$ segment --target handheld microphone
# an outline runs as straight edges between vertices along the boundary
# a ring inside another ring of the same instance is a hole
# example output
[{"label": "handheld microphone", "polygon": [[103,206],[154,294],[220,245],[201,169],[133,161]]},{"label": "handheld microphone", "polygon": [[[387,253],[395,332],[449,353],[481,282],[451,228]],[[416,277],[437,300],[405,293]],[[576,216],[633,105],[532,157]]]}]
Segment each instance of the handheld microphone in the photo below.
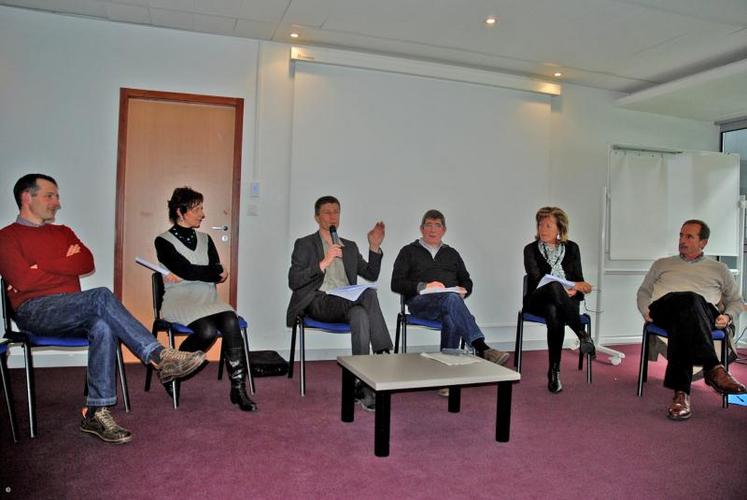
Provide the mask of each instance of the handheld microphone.
[{"label": "handheld microphone", "polygon": [[341,241],[338,235],[336,227],[337,226],[331,225],[329,229],[330,234],[332,241],[334,245],[344,246]]}]

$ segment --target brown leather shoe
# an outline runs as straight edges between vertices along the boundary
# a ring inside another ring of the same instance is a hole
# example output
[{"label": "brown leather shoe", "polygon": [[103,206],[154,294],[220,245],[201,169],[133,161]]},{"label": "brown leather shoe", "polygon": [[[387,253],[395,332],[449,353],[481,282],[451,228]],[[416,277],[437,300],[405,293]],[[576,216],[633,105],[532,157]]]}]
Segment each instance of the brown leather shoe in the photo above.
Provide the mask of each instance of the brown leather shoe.
[{"label": "brown leather shoe", "polygon": [[690,418],[692,413],[691,414],[690,400],[689,395],[682,391],[675,391],[674,397],[668,409],[668,418],[672,420],[685,420]]},{"label": "brown leather shoe", "polygon": [[747,393],[747,388],[728,373],[725,369],[723,365],[718,365],[704,373],[704,377],[705,383],[713,388],[717,392],[721,394],[742,394]]}]

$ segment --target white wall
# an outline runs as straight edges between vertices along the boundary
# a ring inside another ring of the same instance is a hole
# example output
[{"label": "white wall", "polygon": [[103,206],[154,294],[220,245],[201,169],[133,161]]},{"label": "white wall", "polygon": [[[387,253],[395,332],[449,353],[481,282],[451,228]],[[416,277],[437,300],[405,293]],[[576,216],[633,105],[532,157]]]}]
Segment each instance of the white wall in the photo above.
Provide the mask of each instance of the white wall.
[{"label": "white wall", "polygon": [[[98,272],[83,281],[84,287],[113,285],[114,219],[118,93],[120,87],[243,97],[245,101],[238,308],[250,321],[253,347],[275,349],[286,355],[290,337],[283,321],[288,298],[287,273],[291,243],[297,234],[290,234],[290,174],[293,119],[293,75],[288,45],[73,18],[0,7],[0,147],[2,162],[0,181],[7,195],[0,197],[0,221],[12,221],[17,212],[9,191],[17,178],[28,171],[42,171],[58,177],[64,206],[58,221],[72,226],[95,254]],[[612,143],[638,144],[677,148],[715,150],[718,146],[717,129],[713,124],[617,109],[612,106],[619,94],[564,84],[562,96],[552,98],[550,130],[550,204],[560,205],[570,213],[572,238],[581,244],[585,270],[592,283],[596,280],[601,189],[606,179],[608,145]],[[632,301],[636,283],[608,281],[605,314],[615,320],[603,321],[603,335],[625,340],[637,338],[640,324]],[[308,347],[319,349],[309,357],[327,356],[348,348],[348,340],[320,334],[311,339]],[[489,329],[488,341],[507,347],[512,343],[513,327]],[[388,259],[382,271],[389,274],[396,250],[405,242],[385,241]],[[436,335],[410,336],[414,344],[436,344]],[[384,312],[393,334],[396,310],[390,301]],[[248,198],[248,181],[260,182],[260,198]],[[494,215],[498,217],[524,217],[530,235],[534,213]],[[472,227],[460,227],[461,232],[481,231],[482,221],[475,220]],[[543,337],[539,329],[526,332],[530,341]]]}]

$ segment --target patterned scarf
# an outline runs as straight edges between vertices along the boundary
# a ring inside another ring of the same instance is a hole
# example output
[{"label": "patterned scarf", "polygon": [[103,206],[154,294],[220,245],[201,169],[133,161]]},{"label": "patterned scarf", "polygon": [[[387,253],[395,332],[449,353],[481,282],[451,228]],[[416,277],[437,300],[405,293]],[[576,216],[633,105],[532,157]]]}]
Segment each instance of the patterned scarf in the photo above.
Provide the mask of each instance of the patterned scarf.
[{"label": "patterned scarf", "polygon": [[540,252],[547,262],[551,267],[550,274],[558,278],[566,279],[565,273],[562,267],[562,263],[565,253],[565,245],[560,242],[553,247],[549,246],[540,240],[538,242],[538,247]]}]

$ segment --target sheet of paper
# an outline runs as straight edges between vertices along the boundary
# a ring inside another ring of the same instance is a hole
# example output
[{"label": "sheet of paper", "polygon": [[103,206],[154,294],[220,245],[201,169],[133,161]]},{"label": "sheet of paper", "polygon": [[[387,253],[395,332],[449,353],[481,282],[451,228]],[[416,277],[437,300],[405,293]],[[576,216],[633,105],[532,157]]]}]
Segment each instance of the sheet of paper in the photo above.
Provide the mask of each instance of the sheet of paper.
[{"label": "sheet of paper", "polygon": [[462,354],[458,355],[448,354],[440,352],[436,353],[429,353],[423,352],[419,354],[424,357],[428,358],[449,366],[464,365],[481,362],[481,359],[474,356]]},{"label": "sheet of paper", "polygon": [[570,289],[574,287],[575,283],[571,281],[566,280],[547,274],[540,280],[537,289],[549,283],[556,281],[560,283],[566,289]]},{"label": "sheet of paper", "polygon": [[140,257],[136,257],[134,261],[139,264],[154,271],[158,272],[165,276],[171,273],[169,270],[157,264],[152,263]]},{"label": "sheet of paper", "polygon": [[351,301],[355,302],[366,289],[371,288],[376,289],[378,285],[374,284],[360,284],[358,285],[351,285],[330,290],[325,293],[332,295],[338,296]]},{"label": "sheet of paper", "polygon": [[459,287],[449,287],[445,288],[425,288],[418,293],[422,295],[428,294],[443,293],[460,293],[461,291]]}]

